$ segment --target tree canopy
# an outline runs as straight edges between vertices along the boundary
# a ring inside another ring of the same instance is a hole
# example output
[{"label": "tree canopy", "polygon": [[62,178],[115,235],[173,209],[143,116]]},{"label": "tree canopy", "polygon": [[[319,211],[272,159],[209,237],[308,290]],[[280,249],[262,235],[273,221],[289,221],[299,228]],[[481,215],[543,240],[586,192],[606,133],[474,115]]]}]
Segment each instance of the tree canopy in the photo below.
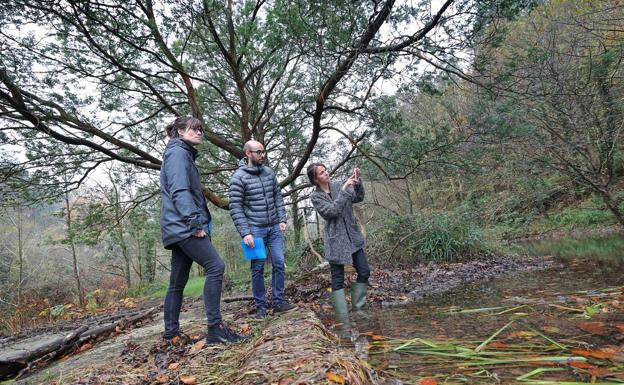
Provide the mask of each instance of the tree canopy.
[{"label": "tree canopy", "polygon": [[[37,1],[9,0],[0,5],[0,130],[3,142],[27,148],[27,161],[3,160],[3,177],[7,180],[27,170],[38,187],[74,188],[100,165],[113,160],[130,164],[148,173],[159,169],[164,141],[163,126],[175,116],[192,115],[203,121],[206,139],[199,164],[206,183],[205,193],[216,206],[227,207],[223,198],[228,179],[242,155],[241,145],[251,138],[264,142],[270,163],[278,170],[281,187],[292,189],[306,162],[322,152],[327,132],[339,130],[347,139],[347,147],[354,146],[367,134],[365,129],[373,122],[365,106],[383,94],[383,84],[400,85],[423,73],[422,64],[460,74],[473,36],[498,5],[496,1],[447,0],[435,6],[429,1],[395,4],[394,0],[354,2],[348,1],[193,1]],[[348,158],[355,152],[344,151]]]}]

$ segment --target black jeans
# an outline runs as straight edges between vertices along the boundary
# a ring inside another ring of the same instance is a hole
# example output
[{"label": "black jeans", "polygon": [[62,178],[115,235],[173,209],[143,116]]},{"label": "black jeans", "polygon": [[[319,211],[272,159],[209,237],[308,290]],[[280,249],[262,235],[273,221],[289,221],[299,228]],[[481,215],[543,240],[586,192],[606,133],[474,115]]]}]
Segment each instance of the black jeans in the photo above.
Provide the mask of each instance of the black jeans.
[{"label": "black jeans", "polygon": [[171,337],[179,334],[179,316],[183,298],[183,291],[189,277],[191,266],[194,261],[201,265],[206,273],[206,277],[203,290],[203,298],[208,325],[212,326],[221,322],[220,301],[225,264],[212,244],[208,235],[202,238],[192,236],[177,243],[172,247],[171,270],[169,287],[164,302],[164,309],[165,337]]},{"label": "black jeans", "polygon": [[[356,282],[364,283],[368,284],[368,280],[370,275],[370,271],[365,254],[363,249],[360,249],[352,254],[353,265],[357,273],[357,277]],[[344,288],[344,264],[330,264],[331,280],[331,286],[333,292]]]}]

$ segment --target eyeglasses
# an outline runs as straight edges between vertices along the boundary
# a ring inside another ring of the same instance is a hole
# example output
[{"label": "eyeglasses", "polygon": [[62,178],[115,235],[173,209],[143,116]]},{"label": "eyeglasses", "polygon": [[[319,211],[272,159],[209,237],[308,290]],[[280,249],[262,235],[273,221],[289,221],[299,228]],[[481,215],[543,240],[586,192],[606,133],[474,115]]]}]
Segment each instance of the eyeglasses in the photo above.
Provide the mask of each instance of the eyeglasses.
[{"label": "eyeglasses", "polygon": [[195,132],[201,135],[202,133],[203,135],[203,131],[204,131],[202,127],[201,126],[199,127],[194,127],[190,128],[190,130]]},{"label": "eyeglasses", "polygon": [[254,153],[258,155],[262,155],[265,154],[265,150],[249,150],[249,152]]}]

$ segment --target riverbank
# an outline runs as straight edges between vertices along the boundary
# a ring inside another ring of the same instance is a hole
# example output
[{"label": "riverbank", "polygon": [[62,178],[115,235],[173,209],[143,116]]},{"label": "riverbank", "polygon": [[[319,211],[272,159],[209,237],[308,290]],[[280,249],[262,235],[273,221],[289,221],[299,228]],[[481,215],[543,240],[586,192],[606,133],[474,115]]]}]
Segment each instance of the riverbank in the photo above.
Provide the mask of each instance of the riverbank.
[{"label": "riverbank", "polygon": [[[459,262],[430,263],[426,265],[404,266],[394,268],[376,267],[373,263],[368,296],[370,306],[379,307],[402,305],[419,300],[430,295],[445,292],[461,285],[473,282],[486,282],[513,272],[521,272],[541,270],[550,268],[556,265],[554,259],[548,256],[543,257],[527,256],[516,257],[491,255]],[[327,271],[305,274],[290,285],[286,290],[287,296],[301,302],[308,302],[313,301],[320,304],[329,304],[329,272]],[[346,278],[347,288],[355,279],[355,273],[352,268],[347,270]]]},{"label": "riverbank", "polygon": [[[364,369],[353,350],[345,350],[317,316],[331,312],[328,299],[329,272],[306,274],[291,282],[287,289],[287,297],[298,305],[298,309],[287,314],[273,315],[260,323],[253,318],[253,305],[248,301],[226,303],[223,307],[224,318],[231,326],[248,335],[251,339],[243,344],[227,346],[204,345],[200,340],[205,330],[202,302],[191,298],[184,303],[182,329],[199,342],[192,344],[170,345],[160,339],[162,317],[160,316],[136,329],[126,331],[106,341],[89,346],[78,346],[79,353],[19,381],[20,384],[43,383],[58,383],[60,378],[65,383],[95,384],[120,382],[128,384],[150,383],[159,384],[193,384],[193,376],[197,383],[227,384],[234,383],[325,383],[332,380],[350,379],[350,383],[368,384],[373,373]],[[467,261],[396,268],[373,268],[370,284],[369,300],[372,309],[415,302],[429,295],[447,291],[469,282],[483,282],[514,272],[539,270],[555,266],[553,258],[529,257],[516,258],[491,255]],[[318,354],[326,359],[304,359]],[[353,281],[353,272],[348,272],[348,280]],[[283,360],[287,357],[292,357],[293,361]]]}]

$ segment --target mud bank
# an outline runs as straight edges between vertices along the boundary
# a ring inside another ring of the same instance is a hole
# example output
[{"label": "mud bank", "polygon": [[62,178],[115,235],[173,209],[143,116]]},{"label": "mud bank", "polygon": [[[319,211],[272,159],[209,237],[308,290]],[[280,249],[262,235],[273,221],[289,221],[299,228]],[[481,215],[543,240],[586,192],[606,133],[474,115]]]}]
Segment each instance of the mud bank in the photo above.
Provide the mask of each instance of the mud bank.
[{"label": "mud bank", "polygon": [[[368,297],[370,305],[382,307],[400,305],[420,300],[426,296],[445,292],[464,284],[475,282],[485,282],[511,273],[541,270],[554,267],[558,263],[551,257],[509,257],[492,255],[466,261],[447,263],[438,263],[425,265],[405,266],[398,268],[378,268],[371,262],[372,273],[369,281],[370,285]],[[308,274],[297,280],[286,289],[287,296],[303,302],[316,301],[320,303],[328,303],[330,280],[328,271],[324,271],[313,274]],[[348,288],[350,282],[354,282],[357,275],[352,271],[347,274],[346,281]]]}]

